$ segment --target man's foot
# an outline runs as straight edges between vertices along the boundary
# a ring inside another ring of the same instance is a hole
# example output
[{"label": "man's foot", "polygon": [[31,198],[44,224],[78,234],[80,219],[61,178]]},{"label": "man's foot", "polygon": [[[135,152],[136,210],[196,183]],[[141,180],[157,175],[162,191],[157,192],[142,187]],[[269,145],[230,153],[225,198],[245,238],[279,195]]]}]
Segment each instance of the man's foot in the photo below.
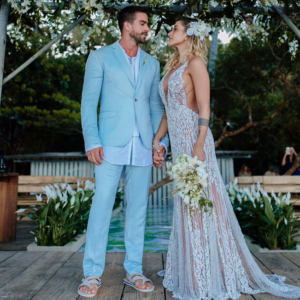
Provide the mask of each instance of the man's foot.
[{"label": "man's foot", "polygon": [[[95,276],[87,276],[82,280],[82,284],[79,288],[79,292],[80,291],[86,295],[96,295],[98,290],[101,285],[101,280]],[[85,295],[80,295],[83,296]]]},{"label": "man's foot", "polygon": [[136,274],[131,277],[131,280],[129,280],[128,274],[126,277],[126,281],[128,282],[132,282],[137,289],[146,290],[151,290],[153,288],[153,284],[150,280],[146,280],[143,285],[143,281],[142,279],[138,279],[134,281],[135,277],[138,276],[142,276],[144,275]]}]

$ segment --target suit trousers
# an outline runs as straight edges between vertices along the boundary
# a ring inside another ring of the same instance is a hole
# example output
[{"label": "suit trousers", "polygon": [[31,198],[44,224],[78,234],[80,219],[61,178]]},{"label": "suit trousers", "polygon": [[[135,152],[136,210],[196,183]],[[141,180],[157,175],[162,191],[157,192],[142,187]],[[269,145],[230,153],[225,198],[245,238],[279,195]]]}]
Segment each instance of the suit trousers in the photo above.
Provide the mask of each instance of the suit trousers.
[{"label": "suit trousers", "polygon": [[136,274],[143,274],[142,265],[144,242],[145,225],[149,191],[152,165],[147,166],[117,165],[111,164],[103,160],[101,165],[95,165],[96,189],[92,204],[88,223],[86,243],[83,264],[84,276],[94,275],[100,277],[104,270],[109,229],[112,212],[119,180],[124,167],[126,186],[125,191],[127,203],[126,212],[125,231],[124,235],[126,251],[124,266],[125,270],[131,275]]}]

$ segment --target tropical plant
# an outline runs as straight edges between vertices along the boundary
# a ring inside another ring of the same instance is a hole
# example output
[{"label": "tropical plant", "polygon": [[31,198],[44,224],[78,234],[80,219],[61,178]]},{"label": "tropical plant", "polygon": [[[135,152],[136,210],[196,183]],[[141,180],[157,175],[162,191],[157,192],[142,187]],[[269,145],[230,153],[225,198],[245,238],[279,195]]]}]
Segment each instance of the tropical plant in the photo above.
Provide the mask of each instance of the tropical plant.
[{"label": "tropical plant", "polygon": [[263,248],[279,248],[291,250],[296,249],[297,243],[294,239],[299,235],[298,230],[300,226],[295,224],[297,220],[295,216],[292,203],[290,203],[290,193],[284,195],[280,193],[276,195],[273,190],[270,197],[261,187],[257,182],[257,186],[253,185],[249,188],[238,188],[237,181],[226,186],[234,210],[243,232],[245,234],[252,238],[252,242],[259,245]]},{"label": "tropical plant", "polygon": [[[26,216],[35,221],[38,226],[37,230],[30,232],[34,235],[37,245],[42,246],[62,246],[71,241],[75,241],[75,236],[86,231],[90,211],[93,197],[95,192],[95,184],[86,180],[84,188],[82,183],[78,182],[76,191],[68,184],[59,184],[49,185],[44,188],[48,201],[38,207],[40,208],[31,207],[27,209],[21,209],[16,212],[21,213],[25,213],[22,217]],[[118,189],[116,197],[117,200],[114,207],[119,206],[123,198],[123,189]],[[42,194],[36,196],[38,201],[42,201]]]}]

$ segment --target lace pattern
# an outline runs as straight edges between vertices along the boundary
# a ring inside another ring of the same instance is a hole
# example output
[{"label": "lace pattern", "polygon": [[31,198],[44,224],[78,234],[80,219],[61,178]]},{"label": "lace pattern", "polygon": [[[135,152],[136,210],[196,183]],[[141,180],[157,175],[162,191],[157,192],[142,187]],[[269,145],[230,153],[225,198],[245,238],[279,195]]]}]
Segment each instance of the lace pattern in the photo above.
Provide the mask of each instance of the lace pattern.
[{"label": "lace pattern", "polygon": [[[173,298],[190,300],[211,299],[238,299],[242,293],[251,294],[263,293],[267,292],[277,296],[288,298],[300,298],[300,288],[283,283],[286,278],[275,275],[265,275],[254,260],[247,246],[234,212],[219,171],[215,153],[213,136],[209,128],[208,129],[204,147],[209,183],[206,193],[214,202],[214,209],[212,217],[204,212],[194,214],[190,226],[188,221],[189,215],[185,208],[182,199],[177,195],[174,200],[174,214],[163,284],[167,289],[173,292]],[[182,74],[189,63],[185,63],[170,76],[166,98],[163,83],[165,77],[160,81],[159,92],[166,109],[169,133],[173,156],[175,157],[184,153],[191,155],[197,139],[198,123],[198,115],[187,107],[186,96],[183,86]]]}]

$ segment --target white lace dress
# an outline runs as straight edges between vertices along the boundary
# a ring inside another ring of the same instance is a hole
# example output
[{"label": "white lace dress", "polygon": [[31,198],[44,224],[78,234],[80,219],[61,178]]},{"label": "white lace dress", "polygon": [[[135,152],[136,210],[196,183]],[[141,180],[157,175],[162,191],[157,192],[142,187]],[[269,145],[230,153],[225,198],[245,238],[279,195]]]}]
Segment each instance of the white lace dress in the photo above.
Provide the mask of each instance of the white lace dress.
[{"label": "white lace dress", "polygon": [[[191,226],[188,221],[189,216],[181,198],[177,195],[174,200],[174,208],[173,221],[163,283],[164,287],[173,292],[173,297],[179,299],[193,300],[208,299],[238,299],[242,293],[254,294],[267,292],[277,296],[288,298],[300,298],[300,288],[282,283],[285,278],[275,275],[265,275],[258,266],[249,251],[234,212],[219,171],[215,154],[214,141],[211,131],[208,129],[204,147],[209,185],[205,192],[214,203],[213,217],[204,212],[194,214]],[[187,62],[171,75],[169,80],[167,102],[164,90],[163,79],[160,84],[159,91],[166,109],[172,153],[175,157],[184,153],[191,155],[197,139],[198,123],[198,115],[187,107],[185,91],[183,87],[182,75],[187,65]]]}]

